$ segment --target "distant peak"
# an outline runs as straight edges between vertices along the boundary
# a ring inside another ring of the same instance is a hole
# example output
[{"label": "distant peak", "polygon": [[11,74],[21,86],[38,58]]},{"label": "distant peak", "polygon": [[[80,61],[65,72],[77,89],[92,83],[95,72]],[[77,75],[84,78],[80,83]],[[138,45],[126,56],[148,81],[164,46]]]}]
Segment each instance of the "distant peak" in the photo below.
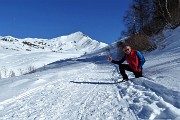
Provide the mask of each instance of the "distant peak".
[{"label": "distant peak", "polygon": [[15,37],[9,36],[0,36],[0,37],[7,38],[15,39]]},{"label": "distant peak", "polygon": [[78,31],[73,34],[84,34],[80,31]]},{"label": "distant peak", "polygon": [[76,31],[78,32],[75,32],[69,35],[80,35],[87,36],[85,34],[80,31]]}]

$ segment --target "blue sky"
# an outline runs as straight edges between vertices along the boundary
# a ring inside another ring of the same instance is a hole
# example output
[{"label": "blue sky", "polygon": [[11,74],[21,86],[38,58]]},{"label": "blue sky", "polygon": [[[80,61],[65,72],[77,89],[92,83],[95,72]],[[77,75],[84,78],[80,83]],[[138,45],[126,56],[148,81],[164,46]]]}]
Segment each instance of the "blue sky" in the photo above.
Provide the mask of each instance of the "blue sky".
[{"label": "blue sky", "polygon": [[80,31],[92,38],[98,41],[106,43],[111,43],[117,40],[120,36],[121,31],[126,28],[125,27],[122,21],[122,18],[128,8],[128,4],[131,3],[131,0],[0,0],[0,36],[5,36],[9,35],[18,38],[24,38],[28,37],[35,38],[46,38],[48,39],[70,34],[75,32]]}]

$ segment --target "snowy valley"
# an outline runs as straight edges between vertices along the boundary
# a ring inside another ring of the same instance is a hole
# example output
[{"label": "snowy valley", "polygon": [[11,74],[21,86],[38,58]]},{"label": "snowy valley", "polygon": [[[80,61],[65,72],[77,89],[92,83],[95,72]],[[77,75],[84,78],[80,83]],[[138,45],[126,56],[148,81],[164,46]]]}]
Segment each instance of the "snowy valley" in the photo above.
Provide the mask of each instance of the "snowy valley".
[{"label": "snowy valley", "polygon": [[[1,70],[0,89],[0,120],[84,120],[129,120],[164,119],[171,119],[180,120],[180,45],[180,26],[174,30],[168,30],[164,31],[164,39],[161,44],[164,48],[160,48],[148,53],[144,53],[146,60],[144,67],[144,77],[135,79],[132,73],[128,73],[132,79],[123,83],[118,83],[122,79],[117,66],[108,62],[106,57],[110,54],[115,54],[115,48],[110,45],[98,42],[80,32],[75,33],[67,36],[64,36],[49,40],[45,39],[35,39],[29,38],[23,39],[19,39],[11,37],[0,37],[0,66]],[[25,74],[30,65],[35,68],[35,72],[31,74]],[[14,70],[15,76],[9,77],[9,72]]]}]

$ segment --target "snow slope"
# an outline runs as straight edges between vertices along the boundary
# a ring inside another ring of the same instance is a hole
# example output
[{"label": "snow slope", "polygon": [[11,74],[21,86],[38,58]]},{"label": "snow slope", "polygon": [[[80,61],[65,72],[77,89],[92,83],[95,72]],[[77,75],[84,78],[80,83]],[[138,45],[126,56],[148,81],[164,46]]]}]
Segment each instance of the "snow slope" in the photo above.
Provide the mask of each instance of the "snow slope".
[{"label": "snow slope", "polygon": [[[118,120],[155,119],[171,119],[180,120],[180,89],[179,85],[180,79],[179,73],[180,69],[179,55],[180,51],[180,27],[179,27],[172,31],[166,31],[168,35],[164,41],[165,49],[158,49],[150,53],[145,53],[146,62],[144,66],[144,73],[145,77],[134,79],[133,73],[127,73],[132,79],[124,83],[119,83],[121,77],[118,71],[118,67],[108,62],[107,61],[107,53],[106,48],[100,49],[90,54],[79,57],[68,55],[70,54],[63,54],[66,59],[61,60],[61,57],[53,58],[59,53],[46,52],[45,58],[47,62],[44,69],[43,67],[37,69],[35,73],[8,78],[0,79],[0,119],[5,120],[30,120],[34,119],[43,120],[49,119],[54,120]],[[43,52],[32,52],[33,54],[24,55],[24,59],[29,58],[35,59],[40,56]],[[12,60],[8,58],[11,50],[6,50],[6,54],[1,55],[2,60],[10,63]],[[23,55],[24,52],[16,51],[16,54]],[[24,62],[27,64],[33,60]],[[41,62],[37,63],[41,65]]]},{"label": "snow slope", "polygon": [[167,30],[163,33],[165,38],[162,44],[166,47],[162,49],[158,49],[154,51],[149,54],[147,54],[147,61],[146,65],[145,74],[146,76],[150,76],[152,79],[156,80],[157,83],[164,85],[164,86],[177,91],[180,91],[180,85],[179,87],[180,81],[180,73],[179,75],[180,69],[179,70],[180,66],[180,27],[179,27],[174,30]]},{"label": "snow slope", "polygon": [[9,36],[4,37],[0,37],[0,59],[1,63],[0,64],[0,68],[1,78],[5,78],[9,77],[10,71],[14,71],[16,75],[16,76],[28,72],[28,68],[32,67],[36,69],[40,67],[44,66],[52,62],[69,58],[79,57],[86,54],[89,54],[98,50],[106,46],[107,46],[107,44],[96,41],[85,35],[81,32],[77,32],[69,35],[59,37],[48,40],[48,39],[27,38],[23,39],[19,39]]}]

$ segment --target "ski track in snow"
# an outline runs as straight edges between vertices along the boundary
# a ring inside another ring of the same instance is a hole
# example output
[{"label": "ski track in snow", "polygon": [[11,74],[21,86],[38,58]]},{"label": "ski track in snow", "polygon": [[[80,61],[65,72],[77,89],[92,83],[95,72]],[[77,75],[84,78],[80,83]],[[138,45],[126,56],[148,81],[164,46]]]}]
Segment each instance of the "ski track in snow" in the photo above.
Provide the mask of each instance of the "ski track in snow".
[{"label": "ski track in snow", "polygon": [[[178,119],[180,115],[180,103],[175,99],[180,99],[180,93],[168,89],[155,83],[151,80],[147,78],[132,79],[129,81],[122,83],[118,83],[120,79],[117,69],[114,66],[107,64],[82,63],[84,64],[77,64],[75,69],[70,70],[71,66],[66,68],[66,75],[70,77],[50,81],[48,83],[33,89],[31,89],[23,93],[18,96],[2,102],[0,104],[0,119],[3,120],[25,120],[23,119],[30,120],[45,120],[50,119],[57,120],[55,119],[66,120],[100,120],[98,119],[107,120],[119,120],[150,119]],[[22,81],[18,81],[14,86],[22,83]],[[58,73],[51,78],[58,76]],[[169,95],[172,98],[168,98]],[[40,79],[42,81],[46,80]],[[79,69],[76,67],[79,66]]]},{"label": "ski track in snow", "polygon": [[[56,80],[53,80],[46,84],[29,90],[23,93],[18,96],[2,102],[0,104],[0,120],[20,120],[24,119],[29,120],[37,120],[35,119],[42,120],[46,119],[75,120],[90,120],[99,119],[116,120],[123,119],[134,120],[133,116],[129,113],[127,104],[121,104],[125,102],[119,95],[116,85],[112,80],[114,76],[112,75],[113,67],[108,65],[98,65],[91,63],[83,64],[83,68],[81,64],[76,65],[76,70],[70,69],[72,66],[66,68],[66,74],[67,78],[60,79]],[[15,84],[15,86],[21,83],[21,80]],[[78,70],[77,66],[80,66]],[[58,73],[55,75],[58,76]]]}]

